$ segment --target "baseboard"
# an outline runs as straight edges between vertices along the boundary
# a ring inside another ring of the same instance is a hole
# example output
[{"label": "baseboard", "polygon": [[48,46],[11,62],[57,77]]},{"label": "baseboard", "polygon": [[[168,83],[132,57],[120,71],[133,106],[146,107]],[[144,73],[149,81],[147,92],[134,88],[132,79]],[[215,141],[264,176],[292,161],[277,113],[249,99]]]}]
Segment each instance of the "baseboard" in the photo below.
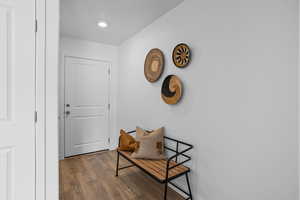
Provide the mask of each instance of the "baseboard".
[{"label": "baseboard", "polygon": [[64,160],[64,155],[59,155],[59,160]]}]

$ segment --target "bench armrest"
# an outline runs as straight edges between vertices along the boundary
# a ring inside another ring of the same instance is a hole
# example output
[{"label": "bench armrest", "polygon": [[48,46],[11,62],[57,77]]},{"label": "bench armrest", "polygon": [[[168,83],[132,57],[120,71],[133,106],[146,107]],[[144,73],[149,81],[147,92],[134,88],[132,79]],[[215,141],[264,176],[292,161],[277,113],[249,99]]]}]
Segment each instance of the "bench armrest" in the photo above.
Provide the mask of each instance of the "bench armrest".
[{"label": "bench armrest", "polygon": [[[185,163],[191,160],[191,156],[184,154],[192,149],[193,149],[193,145],[176,140],[175,140],[171,138],[165,137],[165,138],[176,142],[176,151],[167,147],[166,148],[171,151],[176,152],[176,154],[167,159],[166,174],[166,180],[168,179],[169,175],[169,170],[170,170],[184,164]],[[181,151],[178,151],[179,145],[180,144],[186,146],[187,148]],[[179,156],[186,158],[182,161],[178,163],[177,162]],[[170,166],[170,162],[174,159],[175,159],[177,164]]]}]

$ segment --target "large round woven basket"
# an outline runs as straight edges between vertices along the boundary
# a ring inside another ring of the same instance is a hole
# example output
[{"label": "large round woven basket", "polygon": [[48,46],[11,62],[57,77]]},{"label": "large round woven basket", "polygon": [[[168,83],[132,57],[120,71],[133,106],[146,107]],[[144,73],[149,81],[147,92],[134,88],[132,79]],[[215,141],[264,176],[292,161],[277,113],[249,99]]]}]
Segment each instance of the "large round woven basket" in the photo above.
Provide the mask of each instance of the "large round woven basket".
[{"label": "large round woven basket", "polygon": [[151,50],[150,50],[146,57],[144,65],[144,73],[146,78],[149,82],[153,82],[157,81],[160,77],[164,69],[164,56],[161,50],[156,48]]}]

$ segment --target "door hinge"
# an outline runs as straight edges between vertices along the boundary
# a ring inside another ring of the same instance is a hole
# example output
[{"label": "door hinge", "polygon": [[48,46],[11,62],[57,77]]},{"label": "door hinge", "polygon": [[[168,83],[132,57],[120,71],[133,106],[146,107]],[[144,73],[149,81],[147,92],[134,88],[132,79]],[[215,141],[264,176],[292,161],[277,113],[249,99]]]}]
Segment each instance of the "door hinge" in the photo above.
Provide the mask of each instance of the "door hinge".
[{"label": "door hinge", "polygon": [[108,138],[108,142],[110,145],[110,138]]},{"label": "door hinge", "polygon": [[110,106],[111,107],[109,102],[108,106],[108,110],[110,110]]},{"label": "door hinge", "polygon": [[108,73],[110,76],[110,69],[108,69]]},{"label": "door hinge", "polygon": [[35,111],[34,116],[34,120],[36,124],[37,122],[38,118],[37,120],[38,116],[37,111]]},{"label": "door hinge", "polygon": [[35,21],[35,30],[36,34],[38,30],[38,23],[36,19]]}]

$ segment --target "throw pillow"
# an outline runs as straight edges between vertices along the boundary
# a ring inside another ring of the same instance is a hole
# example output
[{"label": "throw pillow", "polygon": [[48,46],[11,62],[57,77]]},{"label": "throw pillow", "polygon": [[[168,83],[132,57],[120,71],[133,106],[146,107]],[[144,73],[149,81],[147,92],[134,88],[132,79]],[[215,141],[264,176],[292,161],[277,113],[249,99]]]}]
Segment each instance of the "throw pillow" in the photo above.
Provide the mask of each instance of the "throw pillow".
[{"label": "throw pillow", "polygon": [[118,148],[118,150],[123,151],[129,151],[133,152],[134,151],[136,146],[136,142],[134,138],[135,137],[133,137],[129,134],[123,130],[121,128],[120,132],[120,136],[119,137],[120,144]]},{"label": "throw pillow", "polygon": [[134,158],[147,159],[165,159],[164,150],[164,129],[163,127],[151,132],[148,132],[138,127],[136,129],[136,142],[137,144],[135,150],[132,154],[131,156]]}]

